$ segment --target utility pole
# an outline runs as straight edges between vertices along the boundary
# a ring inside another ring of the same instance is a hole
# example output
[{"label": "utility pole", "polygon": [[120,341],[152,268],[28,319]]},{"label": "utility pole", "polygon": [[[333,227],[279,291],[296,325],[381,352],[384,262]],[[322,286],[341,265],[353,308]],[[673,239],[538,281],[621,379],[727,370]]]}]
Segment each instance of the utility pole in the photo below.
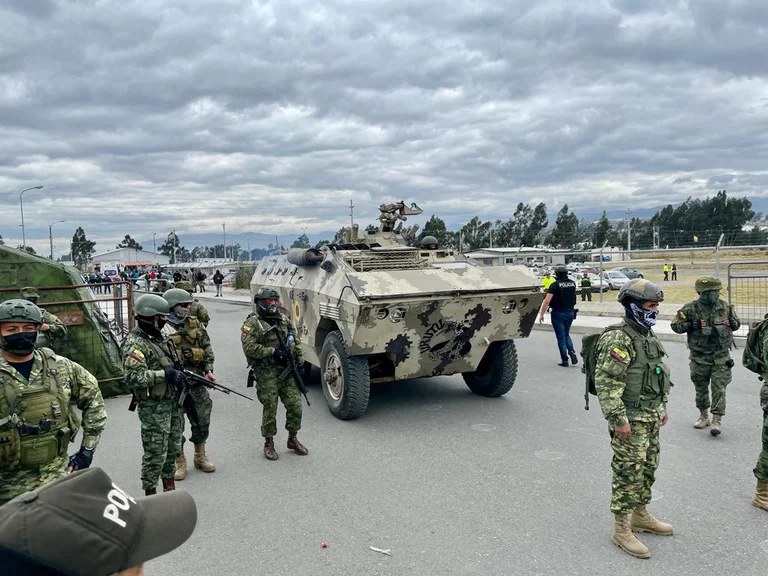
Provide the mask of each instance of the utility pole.
[{"label": "utility pole", "polygon": [[223,237],[224,241],[223,245],[224,251],[224,259],[226,259],[226,252],[227,254],[226,245],[227,247],[226,240],[226,227],[225,223],[222,224],[223,230]]},{"label": "utility pole", "polygon": [[53,260],[53,250],[52,231],[52,227],[54,224],[59,223],[66,222],[66,220],[60,220],[49,224],[49,231],[50,253],[50,259]]},{"label": "utility pole", "polygon": [[631,209],[627,209],[627,251],[631,253]]},{"label": "utility pole", "polygon": [[350,200],[350,205],[349,203],[350,210],[349,215],[350,213],[350,230],[352,230],[354,226],[353,210],[355,206],[354,207],[353,202],[351,198]]},{"label": "utility pole", "polygon": [[153,232],[153,252],[155,253],[157,252],[156,245],[156,232]]}]

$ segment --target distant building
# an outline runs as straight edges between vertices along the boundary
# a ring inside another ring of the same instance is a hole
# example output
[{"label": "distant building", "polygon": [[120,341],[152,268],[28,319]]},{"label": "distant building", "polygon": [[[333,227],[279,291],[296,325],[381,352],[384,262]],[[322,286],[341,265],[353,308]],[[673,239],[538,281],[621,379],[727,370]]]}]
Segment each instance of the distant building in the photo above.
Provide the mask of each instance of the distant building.
[{"label": "distant building", "polygon": [[135,267],[164,266],[170,264],[170,257],[165,255],[156,253],[149,251],[130,248],[120,248],[113,250],[93,255],[90,260],[90,266],[95,267],[102,264],[117,264],[123,267]]},{"label": "distant building", "polygon": [[211,279],[216,270],[220,270],[224,275],[231,272],[235,272],[239,264],[249,264],[249,262],[237,262],[229,258],[205,258],[197,261],[189,262],[184,262],[173,264],[163,266],[163,270],[172,274],[175,271],[188,271],[193,269],[197,271],[201,271]]},{"label": "distant building", "polygon": [[505,248],[483,248],[464,254],[469,258],[484,266],[525,265],[533,265],[538,264],[552,266],[566,263],[566,255],[570,254],[570,251],[544,248],[526,247],[507,247]]}]

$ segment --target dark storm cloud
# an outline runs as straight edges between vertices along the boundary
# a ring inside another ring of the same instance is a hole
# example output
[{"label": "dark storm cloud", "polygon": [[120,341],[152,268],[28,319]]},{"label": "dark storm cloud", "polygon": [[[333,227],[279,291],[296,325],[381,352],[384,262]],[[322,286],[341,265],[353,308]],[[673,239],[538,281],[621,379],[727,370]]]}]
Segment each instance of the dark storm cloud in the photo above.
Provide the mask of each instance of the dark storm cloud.
[{"label": "dark storm cloud", "polygon": [[[46,188],[24,195],[28,237],[45,238],[49,221],[67,218],[61,232],[80,224],[106,248],[127,233],[144,238],[173,227],[188,232],[218,231],[225,220],[228,230],[274,233],[335,230],[346,222],[348,200],[353,197],[361,220],[373,220],[378,203],[403,197],[455,225],[477,214],[485,218],[509,217],[518,201],[547,202],[551,215],[565,203],[576,209],[646,207],[709,194],[720,188],[755,196],[764,195],[768,126],[768,4],[759,0],[682,2],[653,0],[507,2],[394,0],[389,2],[228,1],[4,2],[0,16],[0,202],[16,207],[20,189],[40,183]],[[18,238],[17,208],[0,212],[2,236]]]}]

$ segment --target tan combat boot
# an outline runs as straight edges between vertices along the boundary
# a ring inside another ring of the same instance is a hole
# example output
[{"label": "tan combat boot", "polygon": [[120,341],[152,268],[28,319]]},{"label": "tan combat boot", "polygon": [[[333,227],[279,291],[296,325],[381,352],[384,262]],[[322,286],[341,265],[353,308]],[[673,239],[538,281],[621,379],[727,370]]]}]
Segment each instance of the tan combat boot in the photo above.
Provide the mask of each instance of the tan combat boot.
[{"label": "tan combat boot", "polygon": [[266,437],[264,445],[264,453],[265,457],[269,460],[278,460],[278,455],[276,451],[275,452],[274,442],[272,437]]},{"label": "tan combat boot", "polygon": [[300,455],[308,455],[308,449],[301,444],[297,438],[297,431],[289,431],[289,437],[287,443],[287,448],[292,450],[296,453]]},{"label": "tan combat boot", "polygon": [[630,520],[630,526],[633,532],[647,532],[658,535],[670,536],[674,534],[673,527],[671,524],[660,521],[648,513],[645,505],[638,505],[632,514]]},{"label": "tan combat boot", "polygon": [[169,478],[167,479],[163,478],[162,481],[163,488],[163,492],[174,491],[175,491],[175,482],[174,478]]},{"label": "tan combat boot", "polygon": [[757,485],[756,491],[752,498],[752,505],[762,509],[768,511],[768,483],[763,483],[758,480]]},{"label": "tan combat boot", "polygon": [[176,468],[174,478],[177,482],[185,479],[187,475],[187,465],[184,453],[182,452],[176,462]]},{"label": "tan combat boot", "polygon": [[215,464],[208,459],[205,450],[205,442],[200,444],[195,444],[194,467],[207,473],[214,472],[216,469]]},{"label": "tan combat boot", "polygon": [[637,538],[630,529],[629,520],[626,515],[616,514],[615,519],[614,529],[612,537],[612,542],[630,555],[639,558],[645,559],[651,557],[647,547],[640,541]]},{"label": "tan combat boot", "polygon": [[721,420],[722,416],[713,414],[712,419],[710,434],[714,436],[717,436],[721,434]]},{"label": "tan combat boot", "polygon": [[694,428],[699,429],[704,429],[710,425],[709,414],[707,409],[705,409],[700,411],[700,415],[694,424]]}]

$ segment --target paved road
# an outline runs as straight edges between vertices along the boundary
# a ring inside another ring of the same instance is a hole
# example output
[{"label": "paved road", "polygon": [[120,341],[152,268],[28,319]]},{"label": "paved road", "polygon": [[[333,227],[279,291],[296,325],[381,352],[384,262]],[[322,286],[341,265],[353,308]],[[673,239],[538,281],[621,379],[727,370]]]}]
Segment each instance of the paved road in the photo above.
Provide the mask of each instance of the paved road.
[{"label": "paved road", "polygon": [[[284,430],[277,441],[281,460],[269,463],[262,457],[259,430],[259,405],[217,394],[209,452],[219,469],[209,476],[194,470],[180,486],[192,492],[199,506],[198,530],[181,550],[147,565],[147,573],[168,576],[195,574],[346,575],[617,575],[716,574],[765,575],[768,562],[768,515],[748,504],[755,484],[751,471],[760,448],[760,417],[757,380],[739,366],[729,393],[729,410],[723,435],[716,439],[691,427],[696,415],[683,344],[667,343],[675,386],[670,405],[671,418],[662,438],[662,460],[652,512],[674,523],[677,533],[673,538],[643,536],[654,557],[646,561],[630,558],[610,543],[610,449],[605,426],[597,405],[584,411],[582,377],[578,368],[559,368],[552,333],[537,332],[518,344],[522,364],[516,387],[503,399],[486,399],[470,394],[460,377],[446,377],[375,386],[368,411],[359,421],[339,422],[327,411],[318,385],[312,387],[302,437],[312,454],[303,458],[286,451]],[[139,465],[141,455],[137,416],[127,411],[128,398],[108,399],[110,419],[95,460],[132,494],[140,494]],[[244,387],[245,369],[237,332],[247,308],[212,301],[210,332],[217,357],[216,372],[222,382]],[[391,550],[391,557],[369,550],[369,546]]]}]

